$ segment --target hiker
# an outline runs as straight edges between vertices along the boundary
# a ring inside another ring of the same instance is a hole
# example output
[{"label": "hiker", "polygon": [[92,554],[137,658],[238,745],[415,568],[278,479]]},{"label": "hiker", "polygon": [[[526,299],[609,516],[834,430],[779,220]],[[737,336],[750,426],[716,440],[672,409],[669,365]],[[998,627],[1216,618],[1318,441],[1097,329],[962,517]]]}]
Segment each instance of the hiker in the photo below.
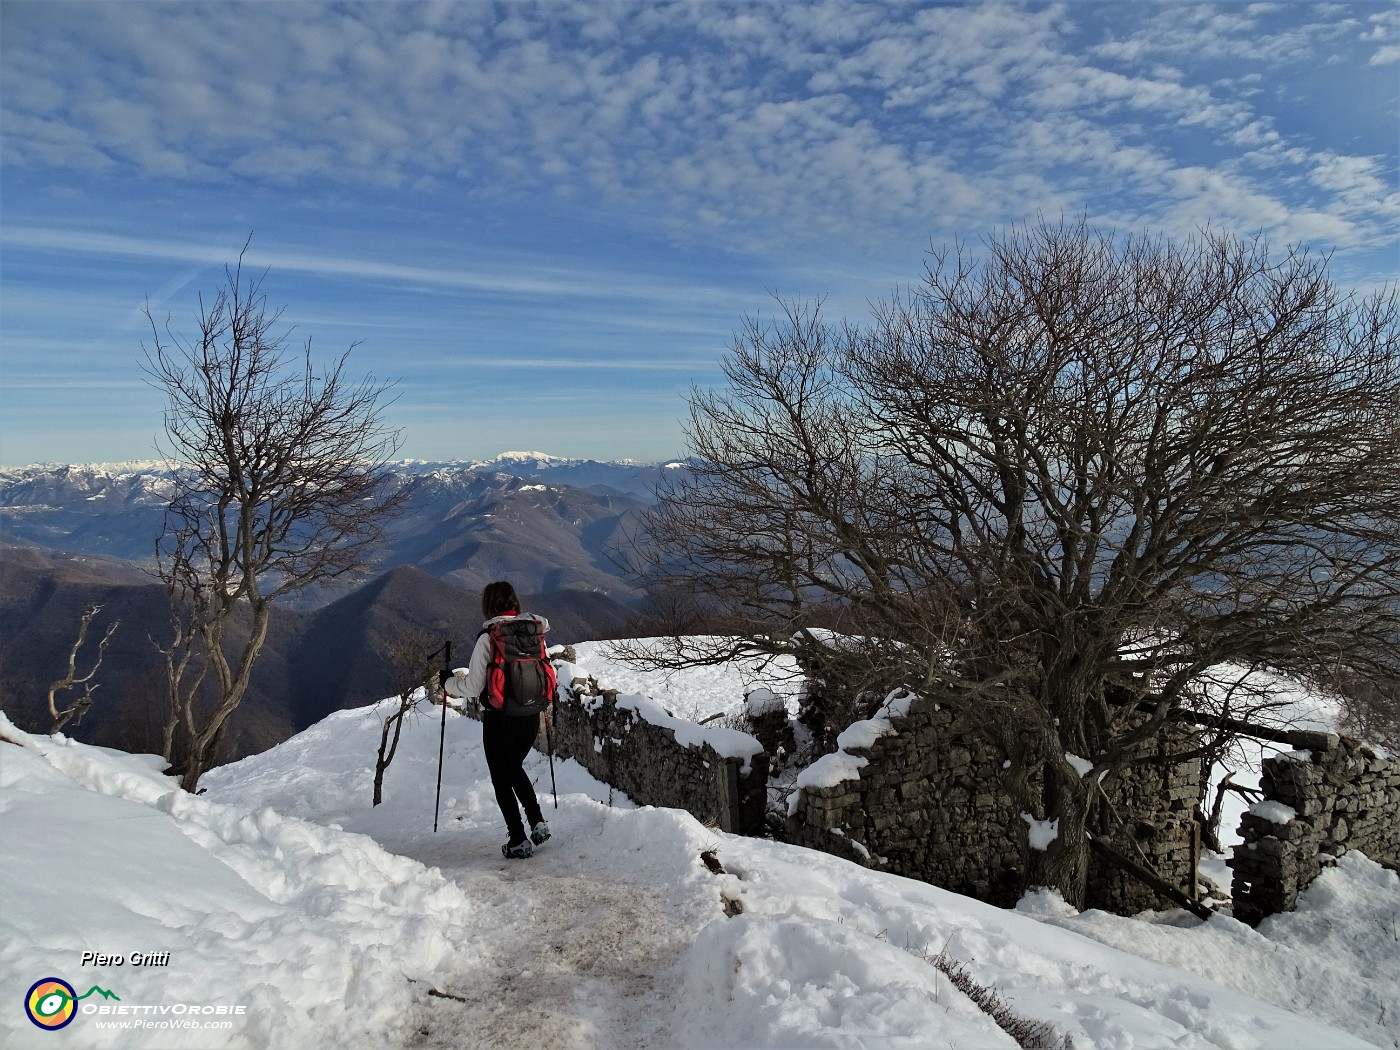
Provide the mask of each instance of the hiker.
[{"label": "hiker", "polygon": [[[545,617],[521,613],[518,594],[508,581],[488,583],[482,593],[483,626],[477,637],[467,669],[457,668],[443,686],[451,697],[479,700],[484,751],[497,800],[510,835],[501,852],[507,859],[523,859],[533,855],[533,845],[541,845],[551,834],[523,764],[539,732],[541,713],[548,719],[549,703],[553,701],[555,676],[542,642],[549,625]],[[521,811],[531,830],[527,838]]]}]

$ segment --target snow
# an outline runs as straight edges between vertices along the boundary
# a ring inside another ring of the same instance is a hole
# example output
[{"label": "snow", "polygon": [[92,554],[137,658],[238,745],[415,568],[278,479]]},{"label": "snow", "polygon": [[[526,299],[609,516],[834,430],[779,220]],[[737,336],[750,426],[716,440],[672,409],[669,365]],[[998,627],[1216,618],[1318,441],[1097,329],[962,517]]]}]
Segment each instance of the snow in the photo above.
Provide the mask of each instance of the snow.
[{"label": "snow", "polygon": [[1269,800],[1252,805],[1248,811],[1252,815],[1275,824],[1286,825],[1297,818],[1297,813],[1294,808],[1273,800]]},{"label": "snow", "polygon": [[1058,819],[1052,820],[1042,820],[1034,818],[1030,813],[1022,812],[1019,817],[1028,825],[1028,841],[1031,849],[1043,852],[1047,850],[1058,836]]},{"label": "snow", "polygon": [[750,717],[759,717],[776,711],[780,712],[786,710],[786,703],[783,697],[766,686],[758,686],[750,691],[745,698],[745,705],[747,713]]},{"label": "snow", "polygon": [[[822,756],[799,773],[794,782],[794,788],[829,788],[859,777],[861,769],[868,765],[868,758],[852,752],[872,747],[879,738],[896,733],[895,722],[906,716],[915,695],[896,689],[888,695],[874,718],[854,722],[837,737],[837,750]],[[800,803],[799,791],[794,790],[788,801],[789,816],[796,813]]]},{"label": "snow", "polygon": [[894,721],[906,717],[914,696],[899,689],[887,696],[876,716],[870,719],[854,722],[837,737],[837,746],[842,749],[869,748],[880,738],[895,733]]},{"label": "snow", "polygon": [[[503,833],[474,720],[447,713],[441,800],[435,797],[441,710],[408,718],[382,806],[370,807],[374,758],[388,703],[336,713],[272,750],[208,773],[201,796],[182,793],[154,759],[21,732],[0,716],[0,954],[0,1046],[109,1048],[584,1047],[1012,1047],[1016,1045],[933,965],[940,954],[1029,1020],[1047,1022],[1077,1050],[1099,1047],[1347,1048],[1400,1046],[1400,877],[1358,854],[1348,854],[1304,892],[1298,909],[1251,929],[1221,913],[1205,923],[1179,910],[1128,918],[1073,910],[1051,893],[1035,893],[1010,911],[796,846],[723,834],[678,811],[637,806],[571,761],[555,761],[556,809],[545,755],[527,760],[554,837],[525,863],[500,858]],[[66,1033],[41,1033],[23,1014],[24,990],[48,975],[114,992],[120,1000],[89,999]],[[79,964],[84,950],[124,955],[124,964]],[[168,966],[135,965],[134,954],[169,952]],[[717,672],[704,681],[725,689],[731,709],[743,700]],[[698,855],[716,852],[726,873],[711,874]],[[879,718],[850,737],[849,746],[880,731]]]},{"label": "snow", "polygon": [[679,744],[689,747],[709,746],[722,758],[738,759],[742,764],[741,772],[750,772],[752,759],[763,752],[763,747],[753,736],[738,730],[719,726],[699,725],[690,721],[674,717],[656,701],[645,695],[633,693],[618,695],[616,701],[618,709],[634,711],[638,717],[651,724],[671,730]]},{"label": "snow", "polygon": [[[685,672],[663,678],[630,669],[624,664],[609,660],[607,643],[585,642],[575,648],[581,664],[587,659],[588,667],[556,659],[556,671],[561,684],[592,677],[600,688],[617,691],[617,708],[630,711],[639,719],[671,731],[680,745],[694,747],[709,746],[722,758],[740,760],[743,773],[750,772],[752,759],[763,751],[762,745],[748,733],[718,725],[700,725],[698,720],[712,714],[726,713],[742,702],[745,678],[736,668],[704,669],[705,674]],[[690,717],[676,717],[676,708],[687,712]]]},{"label": "snow", "polygon": [[[869,760],[862,756],[853,755],[843,749],[822,756],[799,774],[794,783],[794,788],[834,788],[845,781],[857,778]],[[795,791],[789,800],[789,815],[796,813],[799,799]]]},{"label": "snow", "polygon": [[1093,762],[1072,753],[1066,751],[1065,756],[1066,760],[1075,770],[1081,779],[1093,770]]},{"label": "snow", "polygon": [[[46,975],[61,975],[82,992],[94,983],[115,992],[126,1009],[163,1004],[245,1007],[232,1033],[210,1033],[209,1045],[354,1045],[360,1032],[390,1029],[413,999],[406,978],[432,975],[454,957],[475,952],[468,928],[477,907],[456,884],[414,861],[388,853],[367,837],[340,832],[270,810],[233,808],[182,792],[148,762],[65,740],[25,736],[4,720],[0,732],[22,746],[0,745],[0,820],[7,849],[0,856],[0,883],[6,887],[0,969],[9,1007],[0,1013],[0,1044],[29,1047],[37,1031],[18,1008],[24,988]],[[133,1041],[133,1033],[97,1028],[97,1017],[79,1016],[84,1046],[191,1046],[190,1031],[157,1028]],[[122,955],[169,952],[168,966],[78,966],[83,950]]]},{"label": "snow", "polygon": [[490,462],[502,463],[524,461],[534,461],[543,463],[550,462],[569,462],[565,457],[560,457],[539,451],[507,451],[499,454]]},{"label": "snow", "polygon": [[[793,715],[797,712],[798,669],[792,657],[777,658],[766,666],[759,658],[745,658],[718,665],[663,672],[640,670],[616,659],[608,642],[584,642],[575,646],[577,662],[603,686],[624,693],[648,695],[672,714],[696,722],[708,716],[732,711],[740,707],[746,694],[759,686],[782,698]],[[645,638],[636,641],[639,647],[660,644],[663,639]]]},{"label": "snow", "polygon": [[[1210,671],[1214,684],[1206,688],[1215,695],[1216,704],[1222,703],[1232,687],[1269,699],[1272,708],[1259,718],[1282,728],[1334,732],[1341,719],[1341,702],[1337,697],[1319,693],[1273,672],[1236,664],[1222,664]],[[1308,762],[1312,760],[1312,752],[1291,750],[1288,746],[1252,738],[1237,737],[1211,773],[1212,795],[1228,774],[1233,785],[1248,789],[1259,787],[1264,759],[1271,758]],[[1241,840],[1238,830],[1243,816],[1251,807],[1251,801],[1237,792],[1227,792],[1221,809],[1220,840],[1227,856]],[[1224,865],[1224,857],[1207,851],[1200,870],[1218,885],[1228,888],[1232,874]]]}]

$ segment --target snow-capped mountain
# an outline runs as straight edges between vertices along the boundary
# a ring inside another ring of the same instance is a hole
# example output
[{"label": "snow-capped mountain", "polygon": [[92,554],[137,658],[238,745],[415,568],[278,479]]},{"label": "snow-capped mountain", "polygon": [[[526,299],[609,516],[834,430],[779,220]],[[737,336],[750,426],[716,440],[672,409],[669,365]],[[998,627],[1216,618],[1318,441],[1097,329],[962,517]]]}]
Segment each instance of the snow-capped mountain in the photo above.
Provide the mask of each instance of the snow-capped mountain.
[{"label": "snow-capped mountain", "polygon": [[[506,579],[553,623],[555,641],[607,636],[630,617],[640,594],[616,564],[634,516],[646,503],[629,493],[648,468],[518,453],[474,464],[419,464],[395,470],[396,482],[409,490],[404,513],[391,522],[376,563],[362,579],[300,595],[298,602],[277,608],[278,619],[227,741],[235,756],[268,747],[337,708],[369,699],[347,688],[341,668],[383,689],[382,645],[394,620],[438,630],[462,643],[474,632],[481,588],[491,580]],[[163,471],[85,466],[49,466],[0,471],[0,664],[7,686],[27,690],[15,717],[25,729],[47,726],[43,692],[62,672],[80,615],[93,604],[103,605],[103,623],[122,620],[103,662],[104,699],[72,732],[83,740],[115,746],[147,747],[158,718],[147,715],[136,689],[161,674],[151,638],[164,638],[169,625],[164,593],[148,572],[164,515],[170,477]]]},{"label": "snow-capped mountain", "polygon": [[647,501],[651,500],[657,484],[671,465],[628,460],[604,461],[562,457],[535,451],[510,451],[489,459],[438,462],[426,461],[404,461],[395,467],[404,474],[423,474],[468,472],[482,474],[498,473],[529,481],[583,488],[603,494],[612,493],[623,494]]},{"label": "snow-capped mountain", "polygon": [[[492,459],[451,463],[405,462],[392,468],[397,483],[412,489],[406,512],[388,526],[388,541],[375,560],[380,571],[411,563],[432,575],[473,588],[498,578],[514,578],[522,590],[534,592],[572,588],[611,594],[625,604],[636,594],[620,576],[612,552],[626,518],[648,503],[664,469],[658,465],[568,459],[535,452],[511,452]],[[4,543],[82,555],[122,558],[144,565],[151,561],[171,488],[169,469],[152,465],[129,471],[124,464],[0,468],[0,537]],[[321,603],[343,593],[321,593]]]}]

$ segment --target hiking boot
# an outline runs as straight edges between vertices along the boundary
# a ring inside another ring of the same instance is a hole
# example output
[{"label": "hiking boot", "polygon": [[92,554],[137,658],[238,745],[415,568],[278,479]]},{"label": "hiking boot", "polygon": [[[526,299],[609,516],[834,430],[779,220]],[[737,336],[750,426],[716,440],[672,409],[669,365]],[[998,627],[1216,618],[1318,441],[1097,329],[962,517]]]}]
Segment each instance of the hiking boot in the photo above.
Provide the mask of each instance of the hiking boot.
[{"label": "hiking boot", "polygon": [[543,820],[534,825],[530,837],[531,841],[536,845],[540,845],[550,839],[551,833],[548,824]]},{"label": "hiking boot", "polygon": [[533,856],[533,848],[529,841],[523,838],[517,842],[509,842],[501,847],[502,856],[508,859],[524,859]]}]

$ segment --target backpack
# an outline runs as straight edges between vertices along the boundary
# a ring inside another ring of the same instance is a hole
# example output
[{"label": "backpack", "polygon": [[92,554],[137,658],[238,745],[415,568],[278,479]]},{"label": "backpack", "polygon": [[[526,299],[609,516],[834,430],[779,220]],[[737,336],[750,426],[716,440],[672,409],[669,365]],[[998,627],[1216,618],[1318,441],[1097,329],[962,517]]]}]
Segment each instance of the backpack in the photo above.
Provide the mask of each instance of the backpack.
[{"label": "backpack", "polygon": [[527,716],[543,713],[554,700],[557,682],[555,670],[546,653],[543,624],[535,618],[521,617],[492,623],[482,630],[489,635],[489,659],[482,699],[488,707],[508,715]]}]

